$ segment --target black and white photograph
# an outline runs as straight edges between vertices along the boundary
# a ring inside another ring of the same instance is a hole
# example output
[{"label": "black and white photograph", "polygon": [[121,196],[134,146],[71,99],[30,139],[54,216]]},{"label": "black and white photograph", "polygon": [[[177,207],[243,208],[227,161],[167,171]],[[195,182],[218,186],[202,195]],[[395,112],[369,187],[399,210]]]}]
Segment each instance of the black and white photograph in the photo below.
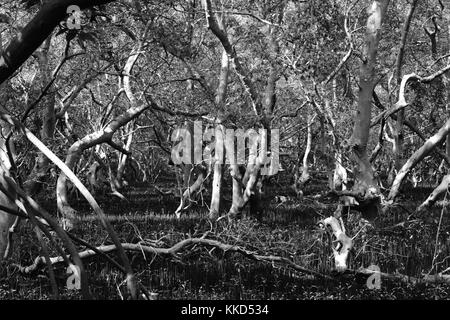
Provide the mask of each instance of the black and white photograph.
[{"label": "black and white photograph", "polygon": [[139,301],[139,305],[164,306],[165,318],[278,318],[283,310],[299,312],[304,303],[322,301],[335,316],[342,312],[329,302],[409,300],[450,300],[450,0],[0,0],[0,306],[19,300],[57,303],[91,300]]}]

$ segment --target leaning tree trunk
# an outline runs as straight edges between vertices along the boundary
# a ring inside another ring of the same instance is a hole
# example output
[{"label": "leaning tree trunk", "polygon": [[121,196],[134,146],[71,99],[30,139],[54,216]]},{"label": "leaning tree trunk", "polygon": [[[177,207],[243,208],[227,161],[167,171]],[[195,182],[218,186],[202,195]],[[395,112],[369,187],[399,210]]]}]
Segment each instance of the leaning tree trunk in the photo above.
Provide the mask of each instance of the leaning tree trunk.
[{"label": "leaning tree trunk", "polygon": [[439,145],[447,136],[450,131],[450,119],[448,119],[444,125],[439,131],[425,142],[422,147],[417,150],[408,160],[403,166],[396,176],[394,181],[392,184],[388,198],[390,200],[394,200],[398,194],[402,183],[405,178],[412,169],[423,159]]}]

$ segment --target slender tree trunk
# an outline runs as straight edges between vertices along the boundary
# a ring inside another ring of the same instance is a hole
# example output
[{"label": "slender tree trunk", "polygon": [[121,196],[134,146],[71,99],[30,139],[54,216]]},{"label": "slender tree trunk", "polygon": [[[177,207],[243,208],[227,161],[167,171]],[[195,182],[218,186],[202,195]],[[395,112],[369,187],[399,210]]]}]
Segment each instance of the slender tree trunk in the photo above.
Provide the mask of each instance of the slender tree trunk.
[{"label": "slender tree trunk", "polygon": [[[116,180],[118,184],[118,188],[121,189],[123,186],[123,177],[125,170],[128,157],[128,155],[121,152],[118,153],[119,158],[119,162],[117,170]],[[124,148],[127,152],[131,150],[131,146],[133,139],[133,133],[135,126],[135,122],[133,121],[127,124],[127,129],[126,131],[128,135],[127,138]]]},{"label": "slender tree trunk", "polygon": [[[334,149],[334,167],[332,179],[332,190],[346,190],[347,180],[347,171],[343,164],[343,157],[341,148],[338,143],[335,133],[332,131],[331,132],[332,141]],[[337,82],[335,77],[332,82],[333,86],[333,105],[335,111],[338,107],[337,92]],[[329,112],[329,120],[332,125],[332,130],[335,128],[335,121],[333,116],[331,112]],[[326,108],[327,111],[330,108]],[[327,101],[325,105],[327,106]]]},{"label": "slender tree trunk", "polygon": [[[443,81],[446,94],[446,111],[448,119],[450,119],[450,75],[446,73],[443,77]],[[447,34],[446,32],[447,40],[447,54],[450,54],[450,9],[446,6],[444,15],[445,21],[447,24]],[[446,138],[446,153],[447,157],[450,157],[450,134],[448,134]],[[448,172],[450,172],[450,166],[449,167]],[[449,61],[450,59],[446,59]]]},{"label": "slender tree trunk", "polygon": [[[223,178],[223,159],[219,159],[217,156],[213,161],[213,177],[211,198],[211,202],[209,215],[210,219],[217,219],[219,215],[221,198],[221,193]],[[216,135],[215,136],[216,145],[220,144],[223,145],[224,143],[225,127],[221,124],[216,126]],[[218,133],[219,130],[222,133]]]},{"label": "slender tree trunk", "polygon": [[297,196],[301,199],[303,195],[303,192],[300,183],[300,178],[301,174],[300,170],[301,166],[302,154],[301,155],[302,145],[301,133],[299,130],[297,138],[297,151],[298,149],[297,156],[297,160],[294,166],[293,171],[293,175],[294,181],[293,188]]},{"label": "slender tree trunk", "polygon": [[[400,45],[399,52],[397,56],[394,78],[397,84],[400,85],[402,79],[401,72],[402,68],[404,55],[406,46],[407,38],[412,19],[418,0],[413,0],[408,13],[406,19],[405,23],[403,27],[401,40]],[[396,126],[394,132],[394,164],[396,170],[400,170],[403,163],[404,130],[405,109],[401,109],[397,115],[397,121]]]},{"label": "slender tree trunk", "polygon": [[98,170],[100,166],[100,164],[96,161],[94,161],[90,166],[87,173],[87,176],[90,188],[90,192],[95,196],[95,195],[99,189],[98,180]]},{"label": "slender tree trunk", "polygon": [[242,210],[242,200],[243,190],[242,186],[243,186],[242,180],[243,178],[238,165],[236,164],[230,164],[230,172],[232,179],[232,204],[229,210],[228,215],[232,218],[237,218],[241,216]]},{"label": "slender tree trunk", "polygon": [[257,157],[253,160],[249,158],[249,164],[246,171],[246,176],[244,176],[244,181],[247,180],[245,184],[246,186],[243,193],[242,201],[241,205],[241,209],[250,202],[250,206],[249,210],[251,216],[259,216],[260,208],[260,191],[258,187],[258,181],[261,177],[260,175],[261,163],[259,157]]},{"label": "slender tree trunk", "polygon": [[301,184],[303,188],[305,185],[310,179],[308,160],[309,155],[311,150],[312,140],[312,122],[308,113],[306,110],[307,135],[305,152],[303,156],[302,165],[302,171],[300,179],[300,184]]},{"label": "slender tree trunk", "polygon": [[338,151],[335,154],[335,168],[333,176],[333,189],[336,190],[346,190],[347,178],[347,171],[343,165],[342,160],[343,162],[342,153]]},{"label": "slender tree trunk", "polygon": [[[227,89],[229,69],[229,61],[228,56],[225,50],[223,50],[222,55],[220,76],[219,77],[219,83],[216,96],[216,104],[219,110],[218,120],[216,127],[216,133],[215,137],[216,141],[216,145],[224,145],[225,128],[222,124],[223,111],[225,108],[225,102]],[[214,219],[218,217],[220,208],[221,191],[223,176],[223,170],[224,158],[220,159],[215,156],[211,199],[210,212],[210,218]],[[223,18],[225,17],[222,17],[222,25],[225,30]],[[215,155],[218,155],[217,151]]]}]

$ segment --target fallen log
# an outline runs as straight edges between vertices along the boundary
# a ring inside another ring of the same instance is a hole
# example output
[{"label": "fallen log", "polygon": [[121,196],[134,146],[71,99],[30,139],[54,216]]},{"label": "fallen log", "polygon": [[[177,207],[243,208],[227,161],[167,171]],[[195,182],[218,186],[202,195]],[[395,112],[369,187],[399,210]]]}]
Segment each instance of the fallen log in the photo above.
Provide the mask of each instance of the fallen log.
[{"label": "fallen log", "polygon": [[[223,243],[215,240],[200,238],[189,238],[179,242],[168,248],[163,248],[150,246],[140,243],[122,243],[122,246],[125,251],[138,252],[145,254],[164,255],[176,257],[177,253],[186,248],[193,245],[202,245],[216,248],[221,250],[225,253],[230,252],[238,253],[252,260],[273,263],[280,263],[289,266],[294,270],[302,273],[319,277],[323,279],[333,280],[333,277],[321,273],[313,270],[308,269],[297,264],[288,258],[271,255],[261,255],[238,246]],[[32,274],[40,270],[46,266],[46,259],[42,256],[38,256],[30,266],[23,266],[15,265],[20,273],[27,274]],[[91,249],[86,250],[79,253],[80,258],[84,259],[98,255],[100,252],[104,254],[114,252],[118,249],[113,244],[96,247],[95,250]],[[54,265],[65,261],[59,256],[50,258],[51,265]]]}]

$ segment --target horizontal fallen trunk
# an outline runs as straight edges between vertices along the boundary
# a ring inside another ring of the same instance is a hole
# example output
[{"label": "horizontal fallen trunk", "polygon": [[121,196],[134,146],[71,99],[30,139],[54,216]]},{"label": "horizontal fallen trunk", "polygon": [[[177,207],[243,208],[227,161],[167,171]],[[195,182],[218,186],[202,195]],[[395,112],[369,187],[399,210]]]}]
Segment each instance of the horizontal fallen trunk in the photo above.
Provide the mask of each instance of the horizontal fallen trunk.
[{"label": "horizontal fallen trunk", "polygon": [[[259,255],[253,252],[238,246],[226,244],[215,240],[200,238],[190,238],[181,241],[169,248],[162,248],[145,245],[139,243],[135,244],[131,243],[121,243],[122,247],[127,251],[138,252],[145,254],[174,256],[182,250],[190,246],[197,245],[202,245],[216,248],[226,252],[232,252],[241,254],[250,259],[258,261],[274,263],[280,263],[289,266],[294,270],[305,274],[319,277],[324,279],[333,280],[336,278],[302,267],[287,258],[271,255]],[[366,268],[361,268],[357,270],[347,270],[345,274],[359,274],[368,276],[378,274],[381,278],[415,284],[420,283],[450,283],[450,275],[440,273],[435,275],[429,275],[419,278],[397,273],[393,274],[381,272]],[[80,252],[79,256],[83,259],[114,252],[117,248],[113,245],[105,245]],[[25,267],[16,265],[20,273],[27,274],[32,274],[46,267],[45,257],[41,256],[37,256],[31,265]],[[59,256],[50,259],[52,265],[63,263],[63,258]]]},{"label": "horizontal fallen trunk", "polygon": [[[296,271],[326,279],[332,279],[332,277],[323,274],[303,267],[299,265],[287,258],[271,255],[260,255],[238,246],[227,244],[214,240],[202,238],[188,238],[177,243],[169,248],[162,248],[150,246],[139,243],[122,243],[121,246],[127,251],[139,252],[145,254],[174,256],[182,250],[193,245],[200,245],[212,247],[222,250],[224,252],[231,252],[238,253],[250,259],[258,261],[274,263],[280,263],[288,266]],[[20,273],[31,274],[45,267],[46,265],[45,259],[42,255],[35,258],[34,263],[25,267],[17,266]],[[79,256],[83,259],[98,255],[97,251],[105,253],[113,252],[117,249],[115,245],[106,245],[97,247],[95,251],[90,249],[80,252]],[[50,259],[52,264],[62,263],[63,261],[62,257],[54,257]]]}]

